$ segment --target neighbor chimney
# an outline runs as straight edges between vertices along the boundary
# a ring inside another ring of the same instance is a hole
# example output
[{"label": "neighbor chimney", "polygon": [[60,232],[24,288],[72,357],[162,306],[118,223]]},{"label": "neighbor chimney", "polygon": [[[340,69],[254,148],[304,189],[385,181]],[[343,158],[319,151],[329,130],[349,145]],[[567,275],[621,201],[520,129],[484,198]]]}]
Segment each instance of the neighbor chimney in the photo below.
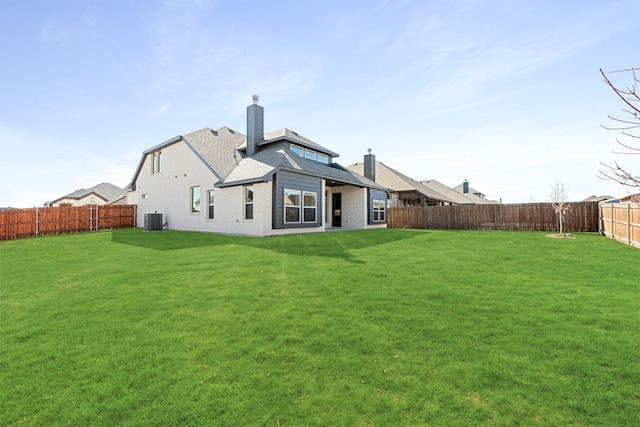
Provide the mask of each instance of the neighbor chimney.
[{"label": "neighbor chimney", "polygon": [[256,153],[258,144],[264,140],[264,109],[260,106],[257,103],[259,99],[258,95],[253,95],[253,104],[247,107],[247,146],[246,150],[247,156],[251,156]]},{"label": "neighbor chimney", "polygon": [[375,156],[371,154],[371,148],[368,149],[368,154],[364,156],[364,176],[370,180],[375,182]]},{"label": "neighbor chimney", "polygon": [[464,194],[468,194],[469,192],[469,184],[467,180],[465,179],[463,183],[463,192]]}]

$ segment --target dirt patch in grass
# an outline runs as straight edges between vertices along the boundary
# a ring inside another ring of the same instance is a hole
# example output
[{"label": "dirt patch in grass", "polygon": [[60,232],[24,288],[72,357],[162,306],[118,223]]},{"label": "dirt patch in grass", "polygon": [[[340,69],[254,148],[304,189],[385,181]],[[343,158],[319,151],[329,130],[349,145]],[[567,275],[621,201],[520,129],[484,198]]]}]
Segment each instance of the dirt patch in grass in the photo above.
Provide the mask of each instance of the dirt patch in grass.
[{"label": "dirt patch in grass", "polygon": [[551,238],[558,238],[563,239],[561,238],[568,239],[575,239],[575,236],[571,234],[567,233],[565,234],[547,234],[546,237]]}]

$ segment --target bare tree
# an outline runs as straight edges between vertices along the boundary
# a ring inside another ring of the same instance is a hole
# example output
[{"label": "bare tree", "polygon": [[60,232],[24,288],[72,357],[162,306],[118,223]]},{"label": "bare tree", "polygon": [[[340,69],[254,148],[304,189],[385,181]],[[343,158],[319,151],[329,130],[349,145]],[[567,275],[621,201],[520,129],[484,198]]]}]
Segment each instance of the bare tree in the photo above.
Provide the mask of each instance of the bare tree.
[{"label": "bare tree", "polygon": [[[606,83],[624,103],[623,116],[607,116],[617,124],[613,127],[601,126],[608,130],[618,131],[622,134],[616,141],[623,148],[622,151],[613,151],[617,154],[640,155],[640,95],[638,88],[640,68],[632,68],[628,69],[604,72],[601,68],[600,71]],[[605,171],[599,170],[600,178],[613,180],[623,185],[636,188],[640,188],[640,172],[634,172],[627,167],[623,167],[615,160],[613,165],[609,164],[601,163],[605,167]],[[626,86],[617,85],[612,82],[610,76],[618,73],[623,73],[631,80],[631,84]]]},{"label": "bare tree", "polygon": [[549,195],[559,223],[559,234],[563,234],[563,226],[566,219],[566,216],[571,207],[568,201],[569,195],[567,190],[562,181],[556,180],[552,186],[551,185],[551,190]]}]

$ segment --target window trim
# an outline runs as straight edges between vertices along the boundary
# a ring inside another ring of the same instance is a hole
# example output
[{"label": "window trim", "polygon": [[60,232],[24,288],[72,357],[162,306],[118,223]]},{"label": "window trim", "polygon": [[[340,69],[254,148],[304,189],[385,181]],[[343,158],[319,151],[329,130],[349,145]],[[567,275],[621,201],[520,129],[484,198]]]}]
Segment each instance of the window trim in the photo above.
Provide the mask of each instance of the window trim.
[{"label": "window trim", "polygon": [[150,156],[151,160],[151,175],[162,172],[161,171],[161,165],[162,151],[157,151],[159,152],[155,152]]},{"label": "window trim", "polygon": [[[290,144],[290,148],[293,153],[302,157],[304,157],[304,148],[298,145],[292,144]],[[299,151],[299,152],[297,151],[298,149]]]},{"label": "window trim", "polygon": [[309,148],[307,148],[290,142],[289,146],[290,150],[295,154],[301,157],[321,163],[327,165],[331,163],[331,156]]},{"label": "window trim", "polygon": [[[318,214],[317,210],[318,202],[318,196],[316,192],[308,191],[303,191],[302,198],[302,223],[318,223]],[[314,213],[314,219],[311,221],[307,221],[305,218],[305,211],[308,209],[313,209]],[[306,206],[305,201],[305,195],[313,195],[314,202],[314,206]]]},{"label": "window trim", "polygon": [[208,205],[207,214],[207,219],[210,220],[214,220],[215,218],[215,190],[207,190],[207,207]]},{"label": "window trim", "polygon": [[[284,209],[283,224],[297,224],[301,223],[302,206],[302,194],[301,190],[297,190],[284,188]],[[288,217],[287,212],[288,208],[297,208],[297,221],[288,221]],[[288,204],[288,193],[294,194],[298,196],[298,205]]]},{"label": "window trim", "polygon": [[[201,197],[200,186],[194,186],[190,187],[190,213],[193,214],[200,214],[201,212]],[[195,197],[195,192],[197,189],[197,199]],[[196,203],[197,200],[197,204]]]},{"label": "window trim", "polygon": [[[243,219],[246,221],[252,221],[254,218],[254,204],[255,194],[254,189],[252,185],[243,186]],[[251,215],[248,215],[248,210],[249,204],[251,207]],[[249,190],[251,193],[251,200],[248,200]]]},{"label": "window trim", "polygon": [[[283,225],[302,224],[316,224],[318,221],[318,193],[313,191],[307,191],[287,188],[283,188]],[[290,209],[297,209],[297,219],[290,221],[287,214]],[[313,209],[313,220],[305,220],[305,211]],[[290,199],[288,195],[295,195],[298,199],[298,204],[289,204]],[[305,196],[313,196],[313,205],[306,205]]]},{"label": "window trim", "polygon": [[[372,222],[379,223],[386,222],[386,204],[387,204],[386,200],[378,199],[372,199]],[[376,218],[377,215],[377,220]]]},{"label": "window trim", "polygon": [[[329,156],[325,154],[319,153],[317,153],[317,161],[324,164],[329,164]],[[319,159],[322,157],[323,157],[323,160]]]}]

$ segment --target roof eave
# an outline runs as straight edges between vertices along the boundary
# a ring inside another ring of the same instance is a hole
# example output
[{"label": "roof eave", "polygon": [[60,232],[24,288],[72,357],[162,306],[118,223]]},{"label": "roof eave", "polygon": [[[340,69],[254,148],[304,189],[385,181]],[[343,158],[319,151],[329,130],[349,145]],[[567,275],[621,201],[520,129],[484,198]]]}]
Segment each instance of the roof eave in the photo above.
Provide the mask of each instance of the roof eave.
[{"label": "roof eave", "polygon": [[148,154],[175,143],[178,142],[183,139],[183,135],[179,135],[177,136],[172,138],[145,151],[143,151],[143,154]]},{"label": "roof eave", "polygon": [[214,184],[214,188],[224,188],[252,184],[271,181],[271,178],[274,172],[272,171],[267,174],[263,176],[246,179],[242,180],[238,180],[229,182],[220,181]]},{"label": "roof eave", "polygon": [[183,139],[182,135],[179,135],[166,141],[147,150],[143,151],[141,158],[131,181],[126,187],[127,191],[133,191],[133,186],[135,183],[144,163],[145,159],[147,155],[160,149],[178,142]]},{"label": "roof eave", "polygon": [[314,146],[308,144],[303,141],[298,140],[285,135],[284,135],[260,142],[258,145],[259,146],[267,145],[275,142],[284,141],[305,147],[321,153],[326,154],[332,157],[339,157],[339,154],[325,148],[320,149],[320,147]]}]

